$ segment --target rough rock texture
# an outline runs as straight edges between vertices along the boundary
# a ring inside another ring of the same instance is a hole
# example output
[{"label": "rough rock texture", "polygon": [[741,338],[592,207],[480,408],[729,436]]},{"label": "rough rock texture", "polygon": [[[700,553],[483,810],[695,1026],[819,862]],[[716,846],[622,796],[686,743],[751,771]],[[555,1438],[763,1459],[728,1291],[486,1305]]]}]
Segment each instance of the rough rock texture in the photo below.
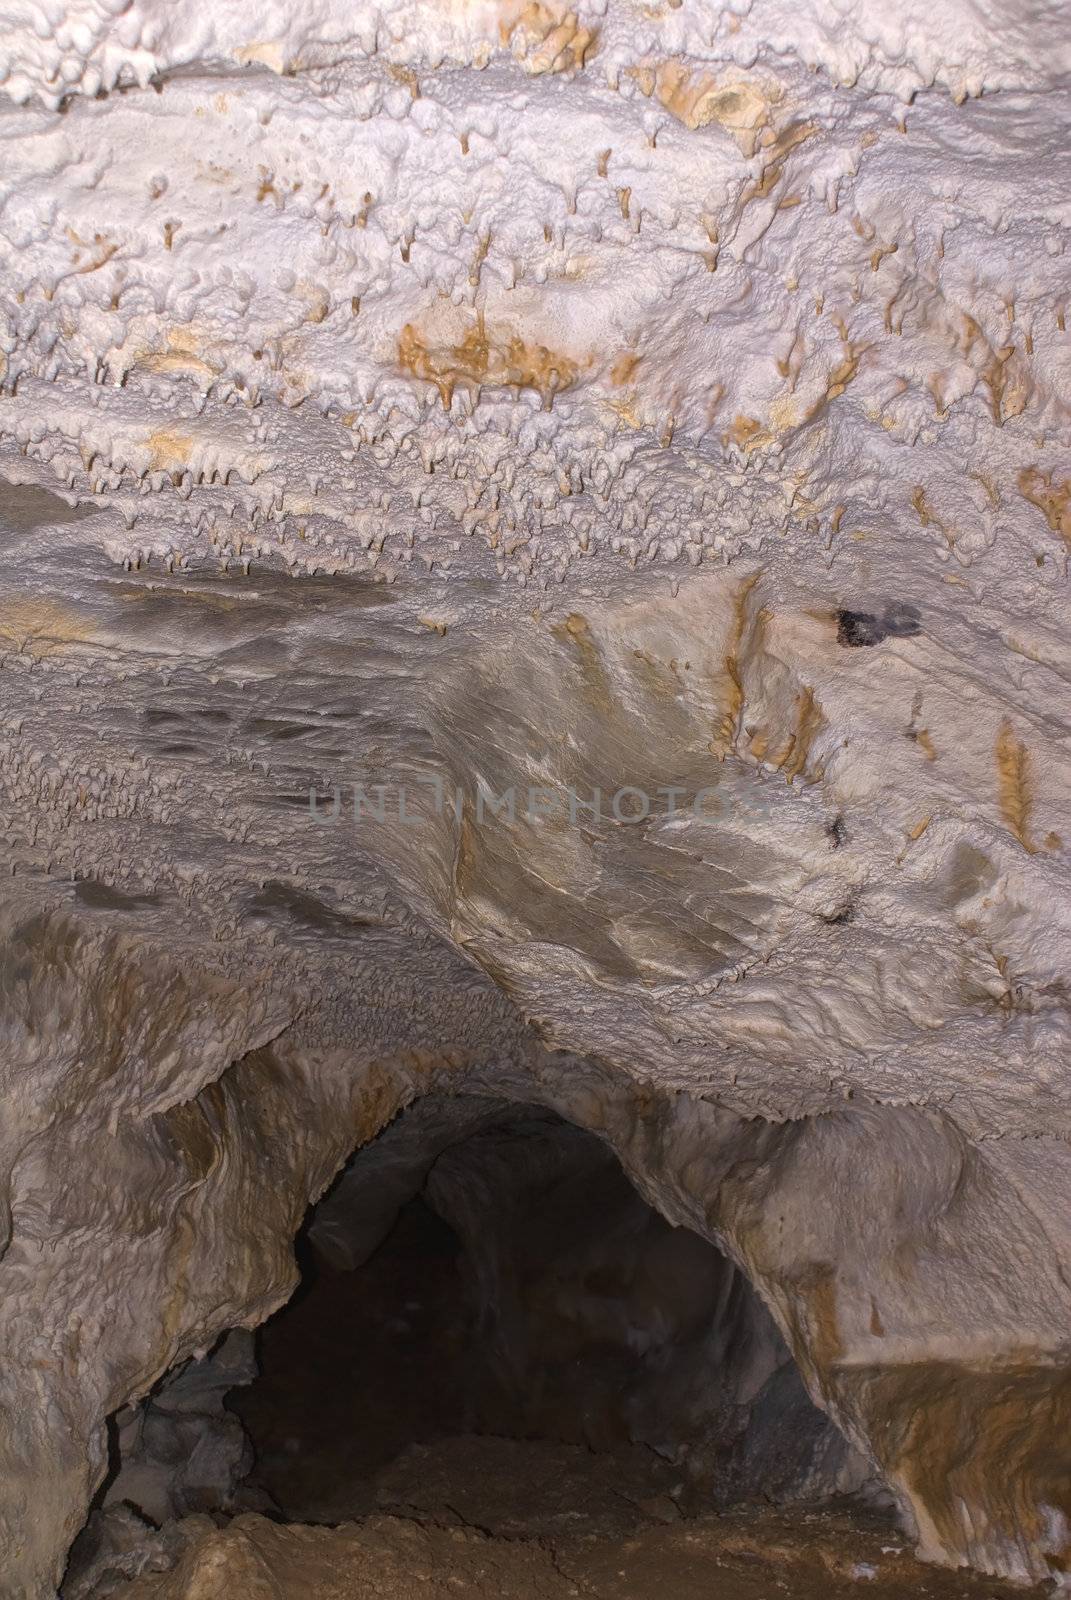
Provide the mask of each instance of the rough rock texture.
[{"label": "rough rock texture", "polygon": [[335,1529],[278,1526],[261,1518],[241,1517],[224,1530],[199,1525],[189,1528],[188,1546],[174,1571],[163,1578],[145,1578],[117,1590],[121,1600],[225,1600],[240,1594],[244,1600],[304,1600],[311,1594],[319,1600],[406,1600],[415,1590],[433,1600],[447,1600],[461,1589],[480,1600],[495,1600],[503,1594],[515,1594],[527,1600],[560,1600],[577,1590],[555,1568],[553,1555],[535,1543],[496,1542],[475,1530],[425,1530],[414,1524],[377,1518],[366,1524]]},{"label": "rough rock texture", "polygon": [[239,1420],[224,1405],[225,1396],[257,1375],[251,1333],[235,1329],[203,1360],[189,1362],[161,1385],[142,1406],[133,1407],[115,1417],[117,1468],[107,1487],[106,1505],[133,1504],[157,1526],[192,1512],[239,1509],[236,1491],[252,1467],[252,1452]]},{"label": "rough rock texture", "polygon": [[[105,1420],[231,1326],[255,1326],[293,1288],[292,1233],[349,1154],[419,1093],[461,1091],[543,1103],[609,1141],[653,1204],[717,1242],[764,1299],[816,1399],[887,1477],[928,1558],[1021,1577],[1067,1570],[1071,1489],[1068,811],[1066,581],[1071,532],[1066,311],[1071,38],[1059,3],[899,0],[879,8],[806,0],[341,5],[0,0],[0,877],[0,1238],[0,1534],[13,1595],[50,1597],[105,1465]],[[339,816],[308,810],[340,785]]]},{"label": "rough rock texture", "polygon": [[669,1525],[648,1517],[628,1537],[502,1536],[455,1524],[378,1517],[336,1528],[280,1527],[258,1517],[241,1517],[221,1531],[199,1517],[178,1523],[174,1537],[186,1546],[174,1571],[118,1587],[114,1600],[230,1600],[237,1593],[247,1600],[409,1600],[415,1592],[432,1600],[454,1600],[459,1591],[483,1600],[563,1600],[580,1595],[592,1600],[658,1600],[668,1592],[685,1600],[707,1600],[713,1589],[726,1600],[764,1600],[778,1592],[809,1600],[865,1595],[887,1600],[1006,1600],[1022,1591],[976,1577],[919,1567],[901,1541],[886,1528],[857,1528],[836,1515],[811,1513],[806,1520],[807,1541],[800,1543],[798,1526],[767,1510]]}]

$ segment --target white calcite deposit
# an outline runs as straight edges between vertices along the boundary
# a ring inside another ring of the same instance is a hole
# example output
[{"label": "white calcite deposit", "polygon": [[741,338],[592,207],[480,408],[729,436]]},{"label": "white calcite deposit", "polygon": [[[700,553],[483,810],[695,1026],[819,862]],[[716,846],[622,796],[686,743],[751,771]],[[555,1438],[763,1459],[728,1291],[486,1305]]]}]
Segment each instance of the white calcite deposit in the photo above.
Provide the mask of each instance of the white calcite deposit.
[{"label": "white calcite deposit", "polygon": [[1071,1510],[1071,764],[1069,750],[1071,31],[1066,6],[1015,0],[652,0],[281,4],[281,0],[0,0],[0,1348],[0,1546],[13,1600],[51,1598],[106,1462],[105,1421],[228,1328],[258,1324],[294,1287],[291,1240],[308,1202],[401,1105],[429,1091],[539,1101],[608,1140],[652,1203],[720,1244],[771,1310],[812,1394],[889,1484],[925,1557],[1026,1580],[1067,1573]]}]

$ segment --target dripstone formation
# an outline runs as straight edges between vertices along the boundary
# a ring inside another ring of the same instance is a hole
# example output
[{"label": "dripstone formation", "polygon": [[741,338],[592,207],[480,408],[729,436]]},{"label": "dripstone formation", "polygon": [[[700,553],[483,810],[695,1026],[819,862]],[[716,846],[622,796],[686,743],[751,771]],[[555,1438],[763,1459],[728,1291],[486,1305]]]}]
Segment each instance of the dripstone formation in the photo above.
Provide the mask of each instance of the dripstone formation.
[{"label": "dripstone formation", "polygon": [[[163,1473],[145,1438],[186,1437],[180,1373],[285,1304],[298,1281],[292,1244],[308,1207],[406,1106],[430,1140],[508,1103],[543,1109],[603,1142],[660,1216],[714,1244],[745,1287],[746,1316],[843,1439],[838,1469],[883,1486],[923,1559],[1017,1580],[1065,1582],[1071,1559],[1071,760],[1069,750],[1071,31],[1063,6],[1015,0],[651,0],[317,0],[0,1],[0,1594],[49,1600],[109,1472],[109,1428],[127,1427],[126,1483],[152,1481],[158,1520],[189,1509],[190,1472]],[[391,1146],[335,1188],[315,1227],[345,1250],[391,1206]],[[475,1144],[456,1162],[453,1210],[477,1240]],[[233,1433],[208,1474],[229,1493],[244,1453]]]}]

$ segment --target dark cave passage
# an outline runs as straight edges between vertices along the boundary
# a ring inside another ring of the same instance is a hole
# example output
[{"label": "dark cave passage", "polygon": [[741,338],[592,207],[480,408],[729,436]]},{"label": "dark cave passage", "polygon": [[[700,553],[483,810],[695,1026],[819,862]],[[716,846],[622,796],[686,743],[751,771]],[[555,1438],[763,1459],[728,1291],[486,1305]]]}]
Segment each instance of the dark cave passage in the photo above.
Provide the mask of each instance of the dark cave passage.
[{"label": "dark cave passage", "polygon": [[227,1404],[239,1414],[255,1446],[257,1479],[287,1516],[296,1520],[335,1521],[361,1514],[375,1503],[374,1475],[411,1445],[467,1431],[468,1361],[465,1343],[473,1322],[461,1270],[461,1245],[453,1231],[418,1195],[402,1207],[388,1237],[359,1269],[342,1269],[320,1258],[305,1235],[298,1245],[304,1280],[292,1301],[260,1333],[258,1344],[260,1375],[248,1389],[234,1391]]},{"label": "dark cave passage", "polygon": [[668,1223],[642,1199],[604,1143],[538,1107],[429,1098],[409,1110],[356,1156],[309,1219],[298,1245],[304,1280],[292,1301],[258,1332],[259,1378],[227,1399],[249,1434],[257,1460],[251,1480],[288,1520],[336,1523],[382,1508],[407,1508],[509,1532],[542,1531],[566,1517],[619,1526],[628,1506],[660,1507],[668,1518],[747,1500],[815,1500],[858,1488],[864,1472],[858,1459],[808,1396],[780,1335],[747,1281],[711,1243]]}]

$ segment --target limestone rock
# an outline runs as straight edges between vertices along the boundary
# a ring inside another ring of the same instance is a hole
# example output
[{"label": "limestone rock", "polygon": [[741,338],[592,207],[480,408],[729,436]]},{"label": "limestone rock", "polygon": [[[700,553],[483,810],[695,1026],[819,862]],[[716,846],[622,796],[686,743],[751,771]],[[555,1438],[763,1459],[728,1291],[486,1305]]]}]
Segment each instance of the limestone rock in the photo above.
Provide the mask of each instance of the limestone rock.
[{"label": "limestone rock", "polygon": [[607,1142],[660,1213],[711,1241],[754,1288],[816,1402],[889,1485],[926,1558],[1020,1579],[1066,1581],[1071,1533],[1071,1154],[1068,680],[1068,31],[1062,7],[1015,0],[799,0],[429,4],[198,0],[3,0],[0,69],[0,1547],[13,1597],[51,1600],[107,1467],[106,1422],[231,1330],[255,1328],[294,1289],[293,1234],[354,1151],[423,1094],[544,1105]]}]

